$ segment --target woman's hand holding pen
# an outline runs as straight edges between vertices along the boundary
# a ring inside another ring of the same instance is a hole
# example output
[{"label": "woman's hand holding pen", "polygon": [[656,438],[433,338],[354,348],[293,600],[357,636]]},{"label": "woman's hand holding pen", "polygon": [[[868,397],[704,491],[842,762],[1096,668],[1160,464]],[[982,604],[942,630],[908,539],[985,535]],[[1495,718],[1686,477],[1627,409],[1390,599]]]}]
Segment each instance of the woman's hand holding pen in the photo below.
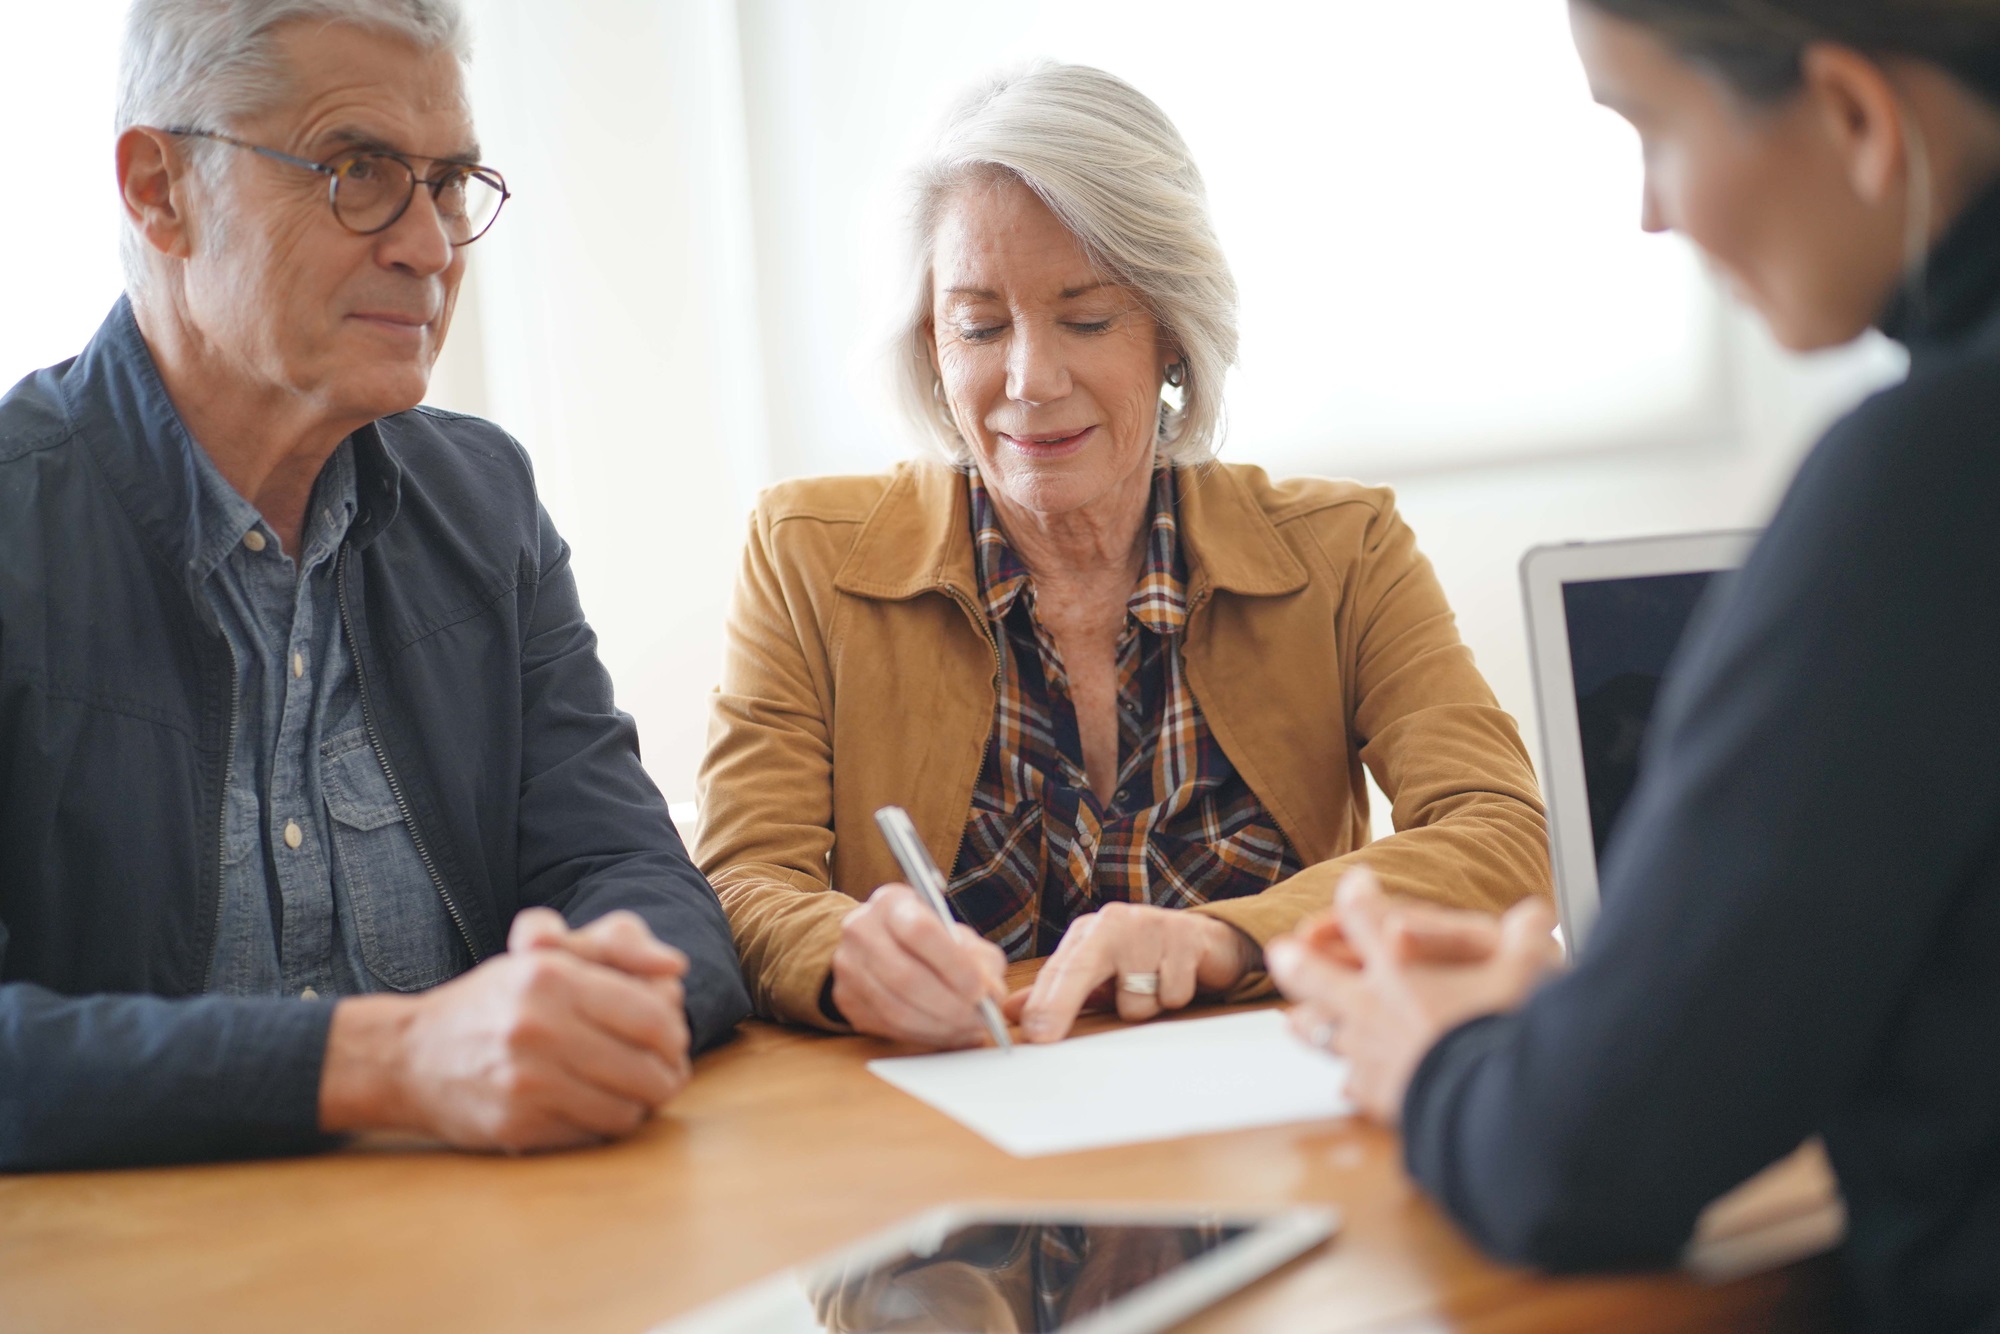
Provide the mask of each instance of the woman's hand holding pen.
[{"label": "woman's hand holding pen", "polygon": [[989,1039],[978,1008],[982,997],[998,1001],[1005,997],[1005,953],[962,923],[945,924],[908,884],[884,884],[843,921],[841,940],[833,956],[831,1001],[855,1031],[931,1047],[954,1048],[984,1045]]}]

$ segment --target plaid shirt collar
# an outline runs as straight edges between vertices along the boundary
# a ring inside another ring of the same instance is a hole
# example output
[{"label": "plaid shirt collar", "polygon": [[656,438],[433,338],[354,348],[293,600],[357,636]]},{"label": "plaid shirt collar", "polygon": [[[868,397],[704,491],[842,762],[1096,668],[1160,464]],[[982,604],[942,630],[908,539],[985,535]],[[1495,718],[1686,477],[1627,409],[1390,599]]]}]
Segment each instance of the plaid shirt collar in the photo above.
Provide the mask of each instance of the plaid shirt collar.
[{"label": "plaid shirt collar", "polygon": [[[1179,634],[1185,627],[1188,611],[1186,585],[1179,550],[1174,468],[1161,466],[1154,471],[1146,560],[1127,606],[1129,615],[1140,625],[1160,635]],[[996,509],[977,469],[967,472],[976,568],[986,613],[993,623],[1001,623],[1024,594],[1033,595],[1033,576],[1008,543],[998,523]]]}]

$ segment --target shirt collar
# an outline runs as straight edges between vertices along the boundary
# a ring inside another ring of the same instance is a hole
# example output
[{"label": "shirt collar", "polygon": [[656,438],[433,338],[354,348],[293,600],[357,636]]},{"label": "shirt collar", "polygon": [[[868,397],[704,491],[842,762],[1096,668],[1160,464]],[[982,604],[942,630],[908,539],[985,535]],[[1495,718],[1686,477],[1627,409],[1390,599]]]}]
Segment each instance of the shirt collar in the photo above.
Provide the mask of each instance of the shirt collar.
[{"label": "shirt collar", "polygon": [[[71,429],[98,460],[113,491],[141,534],[163,561],[184,575],[190,594],[256,520],[254,508],[222,483],[243,510],[226,505],[210,506],[201,469],[215,470],[183,425],[163,385],[128,299],[122,296],[63,379],[64,408]],[[401,467],[376,423],[370,423],[352,435],[352,490],[372,498],[366,512],[357,509],[353,535],[356,546],[365,545],[395,518],[401,499]]]},{"label": "shirt collar", "polygon": [[[1159,634],[1177,634],[1185,627],[1187,615],[1186,579],[1179,549],[1175,475],[1172,467],[1158,467],[1153,474],[1145,565],[1126,604],[1129,613],[1140,625]],[[976,468],[966,472],[977,577],[986,613],[994,623],[1003,620],[1023,594],[1032,591],[1032,574],[1011,548],[999,526],[996,508]]]},{"label": "shirt collar", "polygon": [[[273,545],[277,541],[255,506],[233,488],[202,449],[194,447],[191,467],[195,478],[194,503],[190,516],[190,577],[197,586],[206,580],[254,529]],[[358,503],[352,440],[343,440],[323,467],[313,489],[302,528],[300,551],[289,553],[299,571],[309,570],[340,544],[352,522]]]}]

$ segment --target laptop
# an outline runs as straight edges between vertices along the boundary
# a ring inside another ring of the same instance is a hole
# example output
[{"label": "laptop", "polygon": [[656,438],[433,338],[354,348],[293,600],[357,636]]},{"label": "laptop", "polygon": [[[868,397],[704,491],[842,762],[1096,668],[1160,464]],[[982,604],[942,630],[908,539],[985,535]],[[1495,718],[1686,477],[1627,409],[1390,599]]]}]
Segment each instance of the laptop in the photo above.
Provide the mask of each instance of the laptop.
[{"label": "laptop", "polygon": [[1599,912],[1598,866],[1637,779],[1640,754],[1661,681],[1696,607],[1715,581],[1738,569],[1758,535],[1753,532],[1719,532],[1536,547],[1525,554],[1520,566],[1544,762],[1543,771],[1554,877],[1564,940],[1572,954],[1580,949]]}]

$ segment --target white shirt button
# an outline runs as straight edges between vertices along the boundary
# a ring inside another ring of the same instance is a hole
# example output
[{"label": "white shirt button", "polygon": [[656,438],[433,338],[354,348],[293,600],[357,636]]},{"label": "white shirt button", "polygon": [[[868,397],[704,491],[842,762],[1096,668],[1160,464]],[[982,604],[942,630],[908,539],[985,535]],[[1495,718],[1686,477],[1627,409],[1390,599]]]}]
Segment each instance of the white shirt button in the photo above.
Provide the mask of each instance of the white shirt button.
[{"label": "white shirt button", "polygon": [[302,654],[295,651],[292,657],[292,672],[295,678],[303,677],[305,666]]},{"label": "white shirt button", "polygon": [[290,848],[296,850],[302,845],[303,839],[302,830],[296,821],[288,821],[285,827],[283,835],[286,845]]},{"label": "white shirt button", "polygon": [[263,534],[256,529],[252,529],[245,534],[243,541],[244,546],[253,553],[260,553],[265,550],[267,543]]},{"label": "white shirt button", "polygon": [[300,998],[305,1001],[312,1001],[318,999],[318,994],[315,988],[308,986],[301,991]]}]

